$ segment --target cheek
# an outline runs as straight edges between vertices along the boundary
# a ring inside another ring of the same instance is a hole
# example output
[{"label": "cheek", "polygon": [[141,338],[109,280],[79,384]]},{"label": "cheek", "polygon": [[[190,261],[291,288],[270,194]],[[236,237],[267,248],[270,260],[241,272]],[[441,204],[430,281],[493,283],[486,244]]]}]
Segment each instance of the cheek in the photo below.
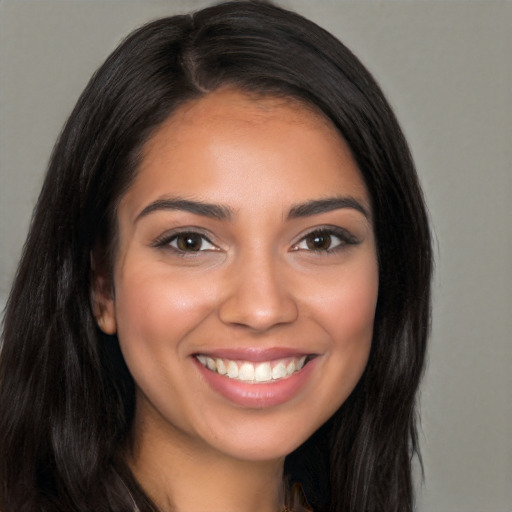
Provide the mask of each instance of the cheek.
[{"label": "cheek", "polygon": [[333,279],[329,287],[329,293],[322,295],[322,299],[315,304],[315,316],[331,341],[329,357],[325,367],[330,380],[330,385],[325,387],[323,391],[325,401],[333,403],[333,412],[344,402],[359,380],[366,366],[370,352],[373,335],[375,312],[378,294],[378,270],[375,258],[368,258],[352,266],[349,272],[345,272],[337,279]]},{"label": "cheek", "polygon": [[[141,351],[145,348],[158,349],[167,349],[172,346],[179,351],[181,340],[201,323],[211,310],[215,297],[214,291],[208,281],[195,279],[174,273],[159,272],[149,269],[145,271],[133,266],[134,271],[130,272],[128,264],[117,280],[119,285],[116,289],[116,314],[119,338],[124,349]],[[130,349],[131,344],[137,345]]]},{"label": "cheek", "polygon": [[370,342],[372,337],[376,305],[378,294],[378,270],[375,258],[369,256],[346,269],[341,273],[324,282],[319,284],[320,288],[316,298],[312,300],[316,316],[324,327],[328,331],[333,342],[346,345],[365,346],[364,340]]}]

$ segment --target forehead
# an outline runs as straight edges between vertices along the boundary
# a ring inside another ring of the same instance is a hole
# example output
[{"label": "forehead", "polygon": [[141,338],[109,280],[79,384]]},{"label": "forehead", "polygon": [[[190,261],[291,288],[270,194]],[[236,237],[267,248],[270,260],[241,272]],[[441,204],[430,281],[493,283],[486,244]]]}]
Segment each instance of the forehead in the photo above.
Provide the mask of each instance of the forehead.
[{"label": "forehead", "polygon": [[234,208],[247,203],[247,189],[264,196],[269,200],[275,199],[284,203],[307,199],[309,194],[315,198],[338,194],[353,195],[369,204],[363,180],[347,145],[330,120],[310,106],[292,98],[251,96],[236,90],[228,89],[214,92],[182,105],[153,135],[145,145],[139,170],[135,180],[125,199],[133,203],[142,198],[161,195],[198,196],[208,194],[207,200],[222,203],[229,202]]},{"label": "forehead", "polygon": [[197,118],[207,119],[213,122],[228,118],[233,122],[244,123],[254,125],[260,125],[276,119],[280,119],[306,126],[307,125],[315,127],[320,123],[332,127],[331,121],[315,106],[299,99],[289,96],[274,96],[266,94],[246,92],[233,88],[225,87],[188,102],[177,109],[167,122],[170,125],[179,125],[183,127],[196,124]]}]

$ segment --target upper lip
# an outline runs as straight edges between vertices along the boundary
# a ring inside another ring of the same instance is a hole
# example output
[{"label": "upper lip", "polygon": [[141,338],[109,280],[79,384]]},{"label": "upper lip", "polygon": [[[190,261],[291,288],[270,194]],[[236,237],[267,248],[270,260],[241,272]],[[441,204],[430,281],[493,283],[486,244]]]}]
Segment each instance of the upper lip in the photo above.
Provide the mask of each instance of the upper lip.
[{"label": "upper lip", "polygon": [[313,353],[295,348],[276,347],[268,348],[250,347],[246,348],[207,349],[203,351],[198,351],[193,354],[195,356],[199,354],[215,358],[255,362],[260,362],[269,361],[291,357],[298,357],[314,355]]}]

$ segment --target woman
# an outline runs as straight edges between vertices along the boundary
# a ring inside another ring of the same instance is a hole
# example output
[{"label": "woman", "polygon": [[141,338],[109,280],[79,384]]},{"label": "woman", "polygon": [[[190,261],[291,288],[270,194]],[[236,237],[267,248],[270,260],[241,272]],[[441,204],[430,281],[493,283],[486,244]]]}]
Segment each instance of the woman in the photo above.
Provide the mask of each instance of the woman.
[{"label": "woman", "polygon": [[[395,118],[373,78],[339,41],[300,16],[263,2],[233,2],[147,24],[129,36],[90,80],[56,144],[6,311],[0,371],[1,511],[246,510],[273,511],[303,507],[321,511],[412,511],[411,457],[417,452],[414,400],[423,368],[430,310],[431,247],[426,212],[411,157]],[[296,500],[303,487],[306,500]]]}]

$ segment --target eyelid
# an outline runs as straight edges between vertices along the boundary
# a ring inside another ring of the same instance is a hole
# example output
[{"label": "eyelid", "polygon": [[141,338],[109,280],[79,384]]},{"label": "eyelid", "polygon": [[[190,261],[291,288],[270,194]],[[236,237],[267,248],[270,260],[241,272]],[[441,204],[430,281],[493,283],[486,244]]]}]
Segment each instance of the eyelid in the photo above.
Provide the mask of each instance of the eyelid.
[{"label": "eyelid", "polygon": [[[310,229],[305,233],[304,232],[292,246],[291,251],[303,251],[327,254],[335,252],[338,250],[342,250],[346,245],[358,245],[361,241],[349,231],[347,229],[337,226],[326,225],[322,226],[318,226]],[[300,248],[299,245],[304,242],[305,242],[308,237],[318,233],[325,234],[338,239],[340,242],[333,246],[326,249],[318,249],[316,250],[308,248]]]},{"label": "eyelid", "polygon": [[[156,238],[151,245],[157,248],[168,248],[181,255],[185,254],[190,255],[197,253],[209,251],[216,251],[220,250],[219,246],[211,241],[211,236],[204,229],[193,226],[188,227],[182,227],[173,229],[164,233]],[[184,251],[170,244],[181,235],[198,235],[212,247],[195,251]]]},{"label": "eyelid", "polygon": [[[199,233],[193,232],[187,232],[183,233],[179,233],[171,238],[168,243],[168,246],[173,248],[178,252],[189,253],[187,252],[194,253],[203,252],[207,251],[218,250],[218,249],[208,238],[203,235]],[[182,235],[198,235],[202,240],[202,246],[205,242],[210,246],[203,249],[203,245],[202,247],[196,251],[192,250],[188,251],[180,249],[177,245],[173,245],[178,239]]]}]

